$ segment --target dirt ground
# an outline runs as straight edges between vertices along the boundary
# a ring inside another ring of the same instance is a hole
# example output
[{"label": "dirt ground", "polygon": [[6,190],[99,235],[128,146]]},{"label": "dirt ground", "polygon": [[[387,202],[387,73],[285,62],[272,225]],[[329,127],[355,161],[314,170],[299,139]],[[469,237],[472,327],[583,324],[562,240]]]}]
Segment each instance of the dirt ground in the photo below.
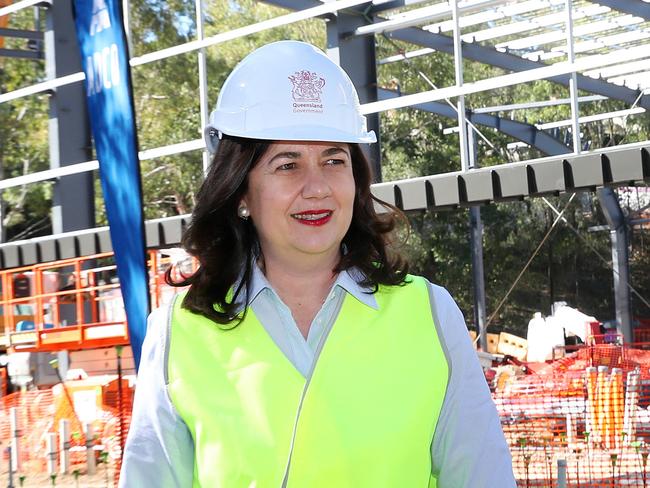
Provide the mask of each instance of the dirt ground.
[{"label": "dirt ground", "polygon": [[[50,476],[46,473],[36,473],[34,474],[22,473],[25,477],[21,486],[18,475],[15,474],[13,480],[13,487],[16,488],[23,486],[26,488],[32,488],[41,487],[45,488],[54,486],[61,488],[114,488],[114,483],[112,470],[109,470],[108,477],[108,484],[107,484],[105,471],[103,466],[99,466],[95,475],[80,474],[76,482],[73,475],[65,474],[58,474],[53,485]],[[7,471],[0,473],[0,488],[9,487]]]}]

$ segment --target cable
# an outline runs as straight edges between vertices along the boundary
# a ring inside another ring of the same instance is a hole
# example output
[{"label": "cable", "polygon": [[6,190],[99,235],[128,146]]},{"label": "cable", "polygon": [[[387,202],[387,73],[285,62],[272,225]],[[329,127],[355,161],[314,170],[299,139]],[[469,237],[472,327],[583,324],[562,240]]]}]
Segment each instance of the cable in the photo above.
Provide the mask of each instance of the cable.
[{"label": "cable", "polygon": [[[581,234],[572,226],[568,222],[548,200],[544,197],[541,198],[561,220],[566,224],[568,228],[572,230],[581,241],[595,253],[604,264],[616,274],[620,277],[620,273],[614,268],[612,263],[608,260],[603,257],[591,244],[587,242]],[[627,285],[632,292],[650,309],[650,304],[628,281]]]},{"label": "cable", "polygon": [[484,328],[486,330],[514,289],[525,272],[528,268],[535,257],[548,238],[555,227],[562,218],[563,215],[574,198],[577,193],[572,193],[568,201],[560,214],[554,221],[544,237],[537,247],[512,284],[509,289],[487,321]]},{"label": "cable", "polygon": [[[437,90],[439,88],[420,70],[412,65],[412,61],[405,56],[404,49],[400,48],[394,41],[386,36],[384,36],[387,42],[391,44],[404,56],[404,60],[411,69],[418,73],[420,77],[424,79],[433,89]],[[513,162],[506,152],[502,149],[496,147],[471,121],[467,119],[466,122],[479,136],[483,140],[494,150],[496,151],[509,162]],[[447,98],[444,98],[445,102],[458,114],[458,108]]]}]

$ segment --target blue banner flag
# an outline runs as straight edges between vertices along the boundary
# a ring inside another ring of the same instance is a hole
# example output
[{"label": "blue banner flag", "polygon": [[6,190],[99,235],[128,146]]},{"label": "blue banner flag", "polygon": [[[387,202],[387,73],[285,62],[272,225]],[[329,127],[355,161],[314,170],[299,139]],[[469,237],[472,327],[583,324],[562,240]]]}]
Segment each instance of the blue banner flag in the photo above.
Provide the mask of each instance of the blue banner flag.
[{"label": "blue banner flag", "polygon": [[146,330],[146,319],[149,309],[148,277],[142,203],[142,191],[137,146],[137,138],[126,39],[122,21],[121,0],[74,0],[76,29],[82,56],[82,63],[86,78],[87,103],[92,133],[99,165],[101,183],[118,274],[127,317],[130,339],[137,369],[140,360],[142,344]]}]

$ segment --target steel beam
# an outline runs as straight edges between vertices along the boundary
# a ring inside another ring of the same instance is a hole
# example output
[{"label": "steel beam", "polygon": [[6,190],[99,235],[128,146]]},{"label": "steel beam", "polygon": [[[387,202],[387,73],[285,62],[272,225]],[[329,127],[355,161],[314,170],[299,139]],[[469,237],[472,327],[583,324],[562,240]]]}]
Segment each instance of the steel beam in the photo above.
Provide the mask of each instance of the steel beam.
[{"label": "steel beam", "polygon": [[590,0],[594,3],[606,6],[621,12],[634,15],[650,21],[650,3],[647,3],[641,0]]},{"label": "steel beam", "polygon": [[373,185],[372,191],[377,197],[406,211],[432,209],[450,209],[493,202],[523,199],[529,197],[560,194],[565,192],[590,191],[606,186],[631,185],[650,182],[650,140],[642,143],[626,145],[577,155],[556,156],[518,163],[511,163],[481,168],[466,172],[453,172]]},{"label": "steel beam", "polygon": [[[500,52],[494,49],[482,46],[477,43],[462,43],[463,57],[514,72],[519,72],[549,66],[543,63],[528,60],[512,54]],[[412,27],[394,31],[387,34],[388,37],[420,46],[427,47],[453,55],[453,39],[447,36],[430,32],[417,28]],[[624,101],[631,105],[636,102],[641,92],[581,75],[577,75],[578,89]],[[561,84],[568,87],[571,74],[550,77],[548,80]],[[650,97],[643,97],[638,101],[638,105],[650,110]]]},{"label": "steel beam", "polygon": [[[369,37],[345,38],[344,34],[368,22],[363,17],[340,12],[329,17],[326,24],[327,29],[327,54],[347,72],[358,92],[360,103],[376,102],[378,98],[377,91],[377,84],[375,46],[374,39]],[[375,113],[367,115],[368,128],[374,131],[377,137],[377,143],[367,147],[373,168],[374,182],[381,181],[381,161],[379,119],[379,114]]]},{"label": "steel beam", "polygon": [[39,51],[24,50],[12,49],[0,48],[0,57],[15,58],[35,60],[37,61],[43,59],[43,52]]},{"label": "steel beam", "polygon": [[[494,201],[520,200],[526,197],[580,190],[591,190],[604,186],[629,185],[637,183],[650,183],[650,140],[643,143],[620,146],[578,156],[552,157],[518,163],[512,163],[476,169],[465,173],[457,172],[372,185],[373,195],[406,211],[430,209],[437,210],[477,205]],[[112,250],[108,227],[102,227],[32,239],[0,245],[0,267],[9,268],[74,257],[86,256]],[[175,217],[152,220],[145,223],[146,243],[148,248],[164,248],[178,245],[185,227],[190,222],[190,214]]]},{"label": "steel beam", "polygon": [[[525,59],[509,53],[500,52],[492,48],[482,46],[477,43],[462,43],[462,49],[464,58],[495,66],[512,72],[516,72],[549,66],[543,63]],[[409,27],[386,33],[388,37],[450,54],[453,54],[453,38],[440,34],[431,32],[415,27]],[[641,91],[612,84],[581,75],[577,75],[578,89],[623,101],[631,105],[637,101]],[[322,5],[318,0],[262,0],[266,3],[288,9],[300,10]],[[547,79],[568,87],[571,75],[561,75]],[[650,110],[650,97],[644,96],[636,104]],[[357,8],[346,11],[358,15],[365,15],[363,8]],[[373,20],[377,22],[385,21],[387,19],[375,15]],[[616,0],[611,0],[617,3],[626,3]],[[400,6],[398,1],[395,6]],[[389,5],[388,2],[381,5]]]},{"label": "steel beam", "polygon": [[389,0],[387,1],[374,1],[370,10],[370,13],[377,14],[375,13],[383,12],[400,8],[413,6],[427,1],[429,0]]},{"label": "steel beam", "polygon": [[[558,155],[570,152],[569,148],[561,142],[542,130],[537,129],[534,125],[524,123],[488,114],[480,114],[467,112],[467,117],[473,124],[478,125],[495,128],[501,132],[538,149],[547,155]],[[437,102],[428,102],[410,107],[434,113],[453,119],[457,119],[457,114],[453,107],[445,103]],[[398,97],[398,93],[389,90],[379,89],[378,91],[380,100],[388,99]]]},{"label": "steel beam", "polygon": [[[40,263],[45,263],[57,260],[93,255],[112,251],[109,226],[63,233],[10,243],[0,244],[0,268],[10,268],[24,266]],[[179,244],[183,233],[190,220],[190,214],[168,218],[150,220],[145,223],[146,244],[148,249],[171,247]]]},{"label": "steel beam", "polygon": [[[50,98],[49,136],[50,162],[51,169],[91,160],[91,146],[89,125],[87,116],[84,85],[79,83],[57,87]],[[73,16],[71,0],[57,0],[46,11],[45,47],[46,57],[46,75],[50,80],[77,73],[82,69]],[[94,189],[93,174],[88,172],[68,176],[57,181],[54,187],[52,214],[52,226],[55,233],[89,228],[95,226],[94,211]]]},{"label": "steel beam", "polygon": [[[483,256],[483,229],[481,217],[481,208],[478,206],[472,206],[469,210],[470,246],[472,266],[473,300],[474,324],[479,337],[479,344],[482,351],[488,351],[487,332],[487,319],[485,286]],[[469,170],[478,168],[478,148],[476,136],[472,128],[468,126],[467,131],[469,150]]]},{"label": "steel beam", "polygon": [[598,190],[598,197],[601,208],[609,225],[612,257],[613,279],[614,284],[617,331],[622,335],[625,343],[630,343],[634,341],[632,328],[629,285],[629,270],[628,233],[626,219],[619,205],[616,193],[610,188],[603,188]]},{"label": "steel beam", "polygon": [[19,29],[0,28],[0,37],[22,38],[25,39],[41,40],[42,41],[44,37],[43,32]]}]

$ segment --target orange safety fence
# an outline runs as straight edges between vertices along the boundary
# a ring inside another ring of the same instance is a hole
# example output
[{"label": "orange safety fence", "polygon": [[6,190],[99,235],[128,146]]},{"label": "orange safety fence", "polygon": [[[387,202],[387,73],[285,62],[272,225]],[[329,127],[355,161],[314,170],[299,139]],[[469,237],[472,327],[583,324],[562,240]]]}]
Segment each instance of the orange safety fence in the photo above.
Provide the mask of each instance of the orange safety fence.
[{"label": "orange safety fence", "polygon": [[[646,324],[634,337],[646,342],[623,346],[616,333],[590,337],[587,345],[566,346],[554,352],[559,359],[543,364],[522,363],[500,366],[489,376],[494,398],[511,451],[516,479],[520,487],[558,487],[558,460],[566,460],[568,487],[649,487],[647,468],[650,446],[650,335]],[[49,351],[63,349],[71,350],[129,343],[113,254],[103,254],[0,271],[0,345],[13,350]],[[86,458],[84,434],[76,403],[83,395],[65,395],[60,384],[50,389],[10,394],[0,400],[0,444],[6,447],[11,439],[11,407],[18,416],[22,469],[45,471],[47,434],[56,432],[59,419],[68,419],[73,433],[70,447],[72,466],[82,466]],[[117,480],[120,456],[130,421],[132,390],[128,383],[110,379],[100,385],[101,397],[92,419],[96,437],[91,440],[107,453],[110,468]],[[153,308],[164,304],[178,289],[165,285],[164,274],[173,259],[157,251],[149,251],[150,288]],[[176,279],[192,273],[198,265],[194,259],[173,260]],[[87,386],[82,383],[66,382],[69,391]],[[20,342],[26,333],[31,333],[31,342]],[[75,336],[55,336],[69,331],[77,331]]]},{"label": "orange safety fence", "polygon": [[[632,345],[598,344],[581,348],[561,359],[527,368],[516,365],[500,366],[490,384],[506,438],[510,447],[518,487],[558,487],[558,460],[566,460],[568,487],[648,487],[648,456],[650,452],[650,352]],[[8,446],[13,436],[11,421],[12,407],[17,418],[21,472],[46,472],[46,441],[48,433],[57,433],[60,419],[69,420],[71,465],[70,470],[85,471],[87,441],[82,424],[89,420],[88,405],[89,393],[96,401],[91,420],[95,436],[91,441],[99,452],[106,452],[107,468],[113,480],[118,478],[122,448],[129,427],[134,389],[125,378],[119,383],[116,375],[65,382],[66,390],[59,384],[47,390],[37,390],[14,393],[0,399],[0,445]],[[4,451],[3,462],[8,462]]]},{"label": "orange safety fence", "polygon": [[650,483],[647,464],[650,448],[650,351],[637,348],[633,345],[599,344],[581,348],[562,359],[554,361],[538,369],[536,374],[527,374],[513,366],[501,367],[493,381],[494,399],[501,418],[503,429],[511,450],[515,474],[519,487],[558,487],[558,460],[565,460],[567,464],[567,487],[647,487]]},{"label": "orange safety fence", "polygon": [[[41,352],[64,350],[70,351],[128,344],[126,321],[116,269],[112,252],[11,269],[0,270],[0,349],[6,348],[10,352],[22,351]],[[18,437],[19,473],[45,473],[47,468],[47,434],[54,434],[59,447],[59,421],[69,421],[69,436],[70,473],[77,469],[82,473],[86,471],[87,442],[94,446],[98,459],[106,459],[106,470],[117,484],[121,461],[121,455],[130,423],[134,387],[125,379],[120,383],[115,376],[96,376],[65,382],[66,388],[58,384],[49,389],[24,391],[6,395],[6,369],[2,369],[3,390],[0,400],[0,445],[9,447],[14,437]],[[179,256],[170,257],[159,251],[149,251],[148,260],[152,308],[164,305],[179,289],[165,284],[165,271],[173,264],[173,276],[176,280],[195,271],[198,263],[191,258]],[[93,426],[93,439],[86,439],[84,427],[87,422]],[[0,459],[7,463],[8,452],[3,449]],[[12,427],[12,417],[18,425],[16,433]]]},{"label": "orange safety fence", "polygon": [[[17,392],[0,399],[0,445],[5,446],[12,445],[12,439],[17,436],[19,465],[17,472],[33,474],[40,472],[46,472],[48,455],[47,440],[48,434],[56,434],[56,445],[60,447],[59,430],[60,420],[67,420],[70,426],[69,447],[70,461],[69,474],[78,469],[81,474],[86,472],[87,453],[86,446],[91,445],[97,459],[104,459],[113,479],[117,481],[119,472],[122,447],[130,424],[133,393],[133,388],[128,388],[128,381],[123,393],[123,400],[120,406],[115,393],[109,386],[115,383],[116,379],[106,382],[101,402],[95,410],[92,419],[87,418],[83,420],[91,424],[94,432],[93,439],[87,440],[84,427],[69,400],[70,396],[64,394],[61,383],[50,389]],[[9,452],[3,449],[2,454],[3,467],[7,465]],[[17,417],[17,432],[13,432],[11,416]],[[86,403],[87,397],[79,397],[80,403]],[[57,449],[56,457],[59,461],[61,452]],[[125,432],[120,432],[123,425]]]}]

